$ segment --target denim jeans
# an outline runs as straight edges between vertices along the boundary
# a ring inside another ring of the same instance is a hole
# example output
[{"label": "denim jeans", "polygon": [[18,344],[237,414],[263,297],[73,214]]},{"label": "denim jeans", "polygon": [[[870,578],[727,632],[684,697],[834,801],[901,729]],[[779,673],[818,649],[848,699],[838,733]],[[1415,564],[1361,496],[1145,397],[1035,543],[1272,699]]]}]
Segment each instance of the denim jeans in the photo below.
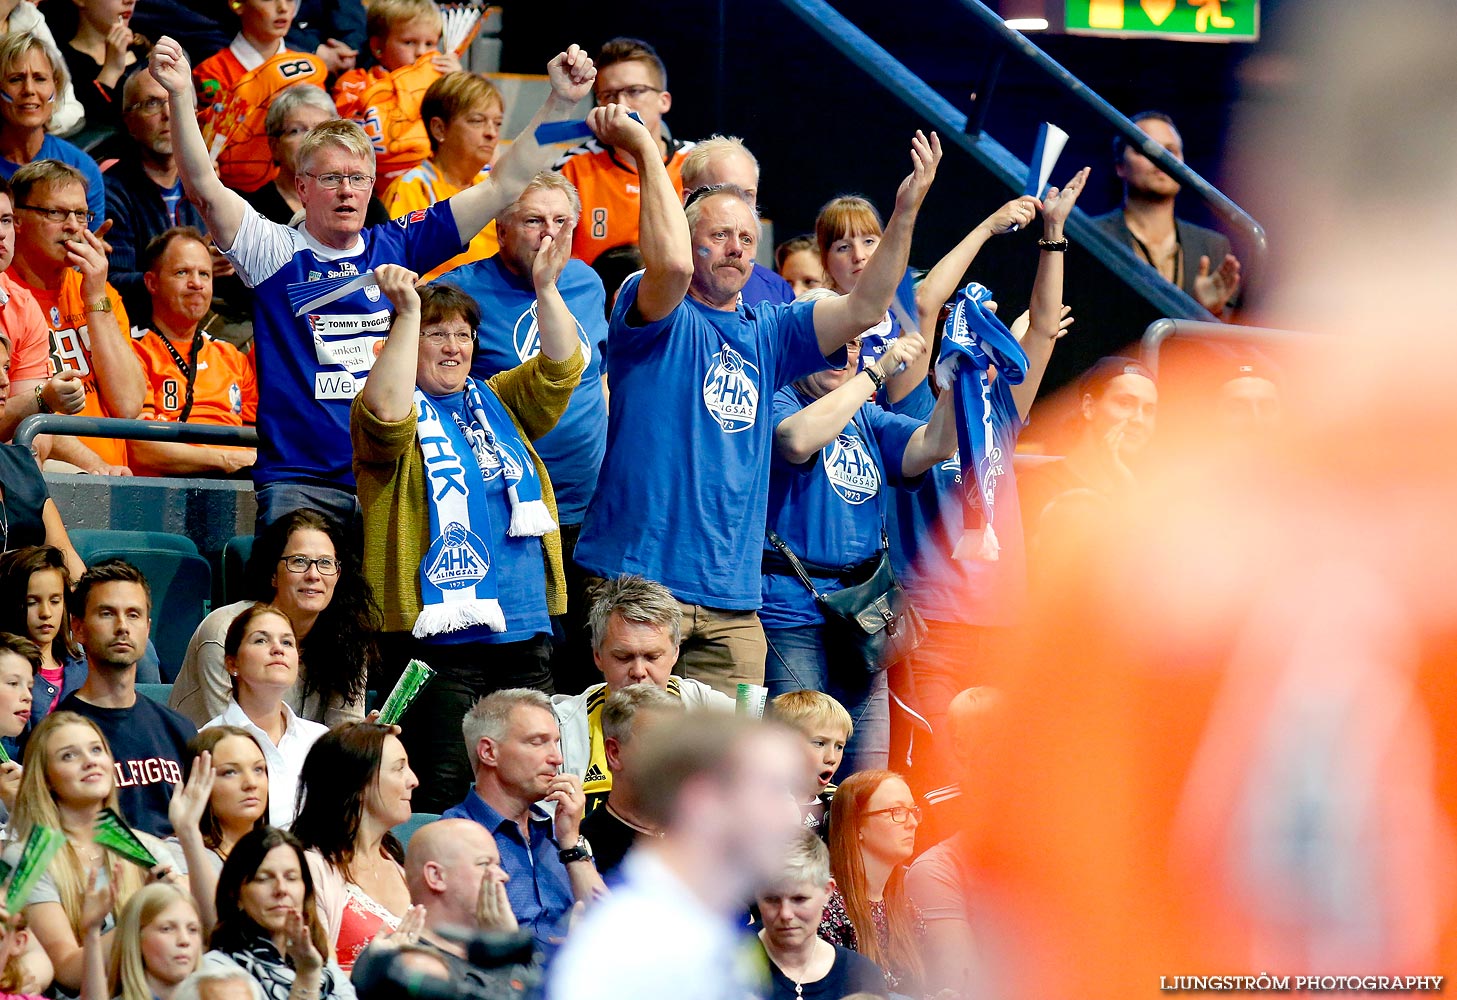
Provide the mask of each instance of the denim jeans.
[{"label": "denim jeans", "polygon": [[305,508],[313,509],[328,516],[341,524],[357,542],[362,536],[362,515],[357,498],[352,492],[334,487],[310,483],[274,482],[257,489],[255,495],[257,509],[254,532],[260,534],[269,525],[295,510]]},{"label": "denim jeans", "polygon": [[854,727],[838,777],[842,779],[855,771],[887,768],[890,721],[886,670],[868,671],[858,648],[848,635],[821,625],[788,628],[764,629],[769,650],[766,662],[765,682],[770,699],[791,690],[812,689],[827,693],[841,703],[850,714]]}]

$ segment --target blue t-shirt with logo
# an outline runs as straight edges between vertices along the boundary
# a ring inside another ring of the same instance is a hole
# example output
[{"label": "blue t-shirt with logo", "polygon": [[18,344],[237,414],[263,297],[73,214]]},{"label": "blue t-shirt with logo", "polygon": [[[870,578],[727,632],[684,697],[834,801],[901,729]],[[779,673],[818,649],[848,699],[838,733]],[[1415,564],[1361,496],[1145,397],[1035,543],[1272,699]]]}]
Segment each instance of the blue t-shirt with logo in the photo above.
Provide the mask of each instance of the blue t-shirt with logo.
[{"label": "blue t-shirt with logo", "polygon": [[[794,465],[776,451],[771,466],[768,522],[799,559],[829,567],[851,567],[873,557],[881,548],[885,509],[893,488],[919,485],[921,476],[908,483],[900,472],[908,441],[923,422],[866,402],[842,432],[806,463]],[[813,596],[796,575],[786,573],[763,574],[760,618],[765,628],[789,628],[823,623],[823,616]],[[775,394],[773,409],[774,427],[815,401],[792,385]],[[810,577],[821,591],[838,589],[844,584],[837,578]],[[766,540],[765,553],[776,551]]]},{"label": "blue t-shirt with logo", "polygon": [[626,279],[610,322],[612,384],[607,443],[598,489],[589,507],[575,555],[580,567],[602,577],[635,572],[663,584],[682,602],[727,610],[755,610],[761,603],[760,556],[767,508],[773,428],[771,395],[795,379],[847,360],[843,349],[828,361],[821,355],[814,331],[812,302],[770,306],[739,306],[733,311],[714,310],[687,297],[665,318],[645,325],[635,309],[641,274]]},{"label": "blue t-shirt with logo", "polygon": [[[1026,554],[1020,505],[1012,462],[1018,436],[1024,425],[1006,381],[997,377],[990,386],[997,445],[1007,470],[998,482],[994,526],[1001,547],[998,561],[951,558],[964,527],[964,496],[959,455],[931,467],[928,486],[913,494],[897,490],[890,505],[890,545],[894,568],[917,610],[929,620],[980,626],[1012,626],[1021,623],[1027,592]],[[925,382],[892,408],[898,413],[928,420],[935,400]]]},{"label": "blue t-shirt with logo", "polygon": [[297,318],[288,300],[287,285],[367,272],[385,263],[399,264],[422,275],[464,249],[449,201],[365,229],[351,247],[339,251],[323,245],[305,230],[272,223],[248,206],[232,246],[224,253],[254,293],[255,354],[260,398],[257,419],[260,442],[252,479],[258,488],[274,482],[317,483],[352,491],[354,487],[349,421],[350,405],[372,367],[392,321],[392,308],[378,288],[371,284]]},{"label": "blue t-shirt with logo", "polygon": [[[508,627],[506,632],[493,632],[484,625],[431,636],[425,639],[426,643],[453,644],[469,642],[503,643],[524,640],[551,631],[546,589],[546,577],[541,538],[534,536],[512,537],[507,534],[511,513],[507,484],[498,462],[486,474],[485,498],[490,518],[489,532],[485,526],[472,524],[472,529],[488,547],[491,579]],[[466,412],[465,392],[445,396],[430,395],[445,420],[456,419],[470,427],[470,415]],[[482,386],[482,392],[490,392],[489,387]]]},{"label": "blue t-shirt with logo", "polygon": [[[595,488],[606,445],[607,407],[601,379],[607,336],[604,286],[594,270],[581,260],[569,260],[556,285],[576,321],[578,335],[589,360],[567,408],[554,429],[532,443],[548,471],[555,494],[560,524],[580,524]],[[479,381],[517,366],[539,354],[540,344],[534,286],[529,276],[517,277],[495,256],[454,269],[436,283],[454,284],[480,304],[482,317],[471,372]]]}]

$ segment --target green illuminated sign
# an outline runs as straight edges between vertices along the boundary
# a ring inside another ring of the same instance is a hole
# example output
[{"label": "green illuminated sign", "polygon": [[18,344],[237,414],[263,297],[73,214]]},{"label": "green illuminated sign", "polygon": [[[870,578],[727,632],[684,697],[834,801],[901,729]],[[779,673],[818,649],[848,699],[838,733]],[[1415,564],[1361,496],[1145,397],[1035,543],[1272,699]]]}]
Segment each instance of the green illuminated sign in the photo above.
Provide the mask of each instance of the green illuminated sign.
[{"label": "green illuminated sign", "polygon": [[1259,36],[1259,0],[1065,0],[1065,29],[1070,34],[1124,37],[1154,37],[1178,40],[1220,42],[1257,40]]}]

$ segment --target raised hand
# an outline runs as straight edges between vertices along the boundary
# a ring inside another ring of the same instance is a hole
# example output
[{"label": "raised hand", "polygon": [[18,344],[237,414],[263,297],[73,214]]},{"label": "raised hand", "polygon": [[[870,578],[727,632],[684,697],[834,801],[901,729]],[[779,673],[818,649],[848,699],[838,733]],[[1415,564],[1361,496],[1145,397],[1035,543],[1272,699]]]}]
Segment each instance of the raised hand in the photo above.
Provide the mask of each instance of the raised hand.
[{"label": "raised hand", "polygon": [[1221,314],[1225,306],[1238,290],[1241,283],[1241,267],[1239,261],[1231,254],[1227,254],[1217,271],[1211,272],[1211,262],[1207,255],[1201,256],[1199,269],[1194,282],[1195,297],[1204,307],[1217,316]]},{"label": "raised hand", "polygon": [[119,75],[125,69],[127,52],[133,40],[133,33],[123,18],[119,15],[116,22],[109,29],[105,39],[104,69]]},{"label": "raised hand", "polygon": [[207,809],[216,777],[210,751],[204,750],[194,761],[186,782],[174,785],[173,794],[168,807],[168,819],[180,837],[187,833],[199,830],[201,820]]},{"label": "raised hand", "polygon": [[106,295],[109,264],[102,240],[90,231],[82,230],[78,238],[66,244],[68,263],[82,275],[81,289],[83,299],[87,306]]},{"label": "raised hand", "polygon": [[1090,167],[1084,167],[1073,176],[1062,189],[1051,187],[1043,200],[1044,224],[1045,231],[1057,233],[1050,238],[1061,238],[1061,229],[1085,186],[1090,173]]},{"label": "raised hand", "polygon": [[570,223],[561,229],[556,237],[544,236],[533,264],[532,273],[533,284],[538,291],[556,282],[571,258],[572,236],[574,225]]},{"label": "raised hand", "polygon": [[1016,228],[1024,227],[1030,223],[1041,205],[1034,196],[1021,196],[1006,203],[984,221],[981,226],[992,235],[1006,234]]},{"label": "raised hand", "polygon": [[580,823],[585,814],[586,801],[580,777],[572,773],[563,773],[555,776],[543,801],[556,803],[554,822],[557,842],[565,848],[575,846],[579,836]]},{"label": "raised hand", "polygon": [[393,931],[383,930],[372,940],[371,944],[382,944],[389,947],[399,947],[416,944],[425,925],[426,909],[423,905],[410,905],[400,919],[400,922]]},{"label": "raised hand", "polygon": [[433,67],[442,74],[458,72],[463,69],[458,56],[453,52],[437,53],[432,54],[431,62]]},{"label": "raised hand", "polygon": [[316,49],[316,55],[324,62],[330,76],[335,76],[350,69],[354,68],[358,55],[357,51],[338,39],[330,38],[321,43]]},{"label": "raised hand", "polygon": [[393,264],[382,264],[373,271],[379,288],[398,313],[417,313],[420,308],[420,301],[416,285],[418,274],[402,266]]},{"label": "raised hand", "polygon": [[100,866],[90,869],[82,902],[80,923],[83,930],[99,927],[114,909],[116,900],[116,888],[120,875],[120,863],[112,864],[109,873],[109,881],[104,885],[99,885]]},{"label": "raised hand", "polygon": [[167,90],[169,96],[191,95],[193,88],[190,65],[180,44],[169,36],[163,36],[154,45],[149,61],[150,71],[154,79]]},{"label": "raised hand", "polygon": [[23,769],[21,765],[13,760],[0,765],[0,800],[11,813],[13,813],[21,779],[23,775]]},{"label": "raised hand", "polygon": [[896,373],[902,364],[909,365],[915,361],[927,350],[925,338],[917,331],[903,330],[898,338],[891,340],[876,365],[879,371],[887,377]]},{"label": "raised hand", "polygon": [[[1030,327],[1031,310],[1024,310],[1010,326],[1009,330],[1019,342],[1023,341]],[[1055,341],[1065,336],[1073,322],[1072,309],[1070,305],[1062,304],[1057,332],[1050,338]]]},{"label": "raised hand", "polygon": [[290,910],[287,914],[284,931],[287,957],[293,961],[295,968],[300,975],[317,974],[323,967],[323,959],[313,941],[306,921],[298,910]]},{"label": "raised hand", "polygon": [[[642,151],[646,155],[657,155],[655,142],[645,126],[640,122],[630,117],[631,109],[624,105],[611,104],[593,109],[588,113],[587,124],[599,140],[605,144],[618,148],[634,151]],[[646,152],[652,146],[651,153]]]},{"label": "raised hand", "polygon": [[913,168],[911,174],[904,179],[896,194],[896,211],[913,211],[918,210],[935,178],[936,171],[942,156],[942,147],[937,133],[931,132],[928,138],[924,132],[918,130],[913,138],[911,153]]},{"label": "raised hand", "polygon": [[520,929],[509,902],[505,881],[488,876],[483,878],[478,896],[476,911],[477,930],[499,933],[514,933]]},{"label": "raised hand", "polygon": [[572,44],[568,49],[554,57],[547,66],[553,96],[559,101],[571,106],[575,105],[591,94],[596,75],[596,70],[592,60],[577,44]]}]

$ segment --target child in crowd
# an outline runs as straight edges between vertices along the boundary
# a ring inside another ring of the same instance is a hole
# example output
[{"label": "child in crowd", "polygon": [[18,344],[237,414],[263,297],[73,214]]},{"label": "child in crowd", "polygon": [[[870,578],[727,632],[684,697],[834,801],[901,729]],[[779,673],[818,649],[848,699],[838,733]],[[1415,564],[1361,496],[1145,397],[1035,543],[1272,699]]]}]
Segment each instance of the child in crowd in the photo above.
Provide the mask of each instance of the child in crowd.
[{"label": "child in crowd", "polygon": [[54,546],[31,546],[7,553],[0,562],[0,631],[27,638],[39,648],[40,662],[34,677],[34,700],[25,732],[33,729],[59,702],[84,684],[87,674],[86,660],[73,641],[66,601],[72,583],[63,552]]},{"label": "child in crowd", "polygon": [[232,0],[231,7],[241,21],[241,30],[230,45],[197,65],[193,74],[198,96],[198,118],[225,185],[249,193],[271,180],[276,172],[264,127],[267,111],[275,94],[289,86],[306,83],[324,86],[328,74],[323,60],[313,54],[288,51],[284,39],[292,25],[296,10],[296,0]]},{"label": "child in crowd", "polygon": [[804,734],[808,750],[806,758],[813,781],[810,787],[815,791],[800,803],[804,826],[827,841],[829,830],[829,810],[836,788],[832,781],[843,759],[845,748],[853,732],[853,722],[848,712],[836,699],[822,692],[811,690],[796,690],[782,694],[772,700],[770,715]]},{"label": "child in crowd", "polygon": [[42,952],[35,952],[42,957],[41,968],[34,967],[28,956],[32,940],[23,914],[10,915],[0,907],[0,998],[7,1000],[41,1000],[39,993],[49,986],[48,975],[43,983],[37,979],[38,974],[46,970]]},{"label": "child in crowd", "polygon": [[202,951],[203,929],[192,899],[184,889],[165,883],[154,883],[136,892],[120,910],[112,940],[104,942],[101,927],[107,911],[98,907],[87,909],[84,946],[86,977],[80,1000],[172,1000],[181,982],[197,969]]},{"label": "child in crowd", "polygon": [[12,633],[0,632],[0,738],[0,742],[10,759],[0,765],[0,799],[8,810],[13,809],[19,786],[21,767],[15,762],[19,755],[15,741],[29,721],[32,697],[31,691],[34,674],[40,663],[40,651],[34,642]]},{"label": "child in crowd", "polygon": [[377,64],[369,69],[353,69],[340,77],[333,92],[340,115],[361,123],[375,147],[377,172],[376,193],[383,195],[392,180],[425,160],[431,153],[431,144],[420,110],[428,87],[443,75],[462,70],[458,55],[439,51],[443,23],[439,9],[431,0],[374,0],[368,6],[367,33],[369,50]]}]

